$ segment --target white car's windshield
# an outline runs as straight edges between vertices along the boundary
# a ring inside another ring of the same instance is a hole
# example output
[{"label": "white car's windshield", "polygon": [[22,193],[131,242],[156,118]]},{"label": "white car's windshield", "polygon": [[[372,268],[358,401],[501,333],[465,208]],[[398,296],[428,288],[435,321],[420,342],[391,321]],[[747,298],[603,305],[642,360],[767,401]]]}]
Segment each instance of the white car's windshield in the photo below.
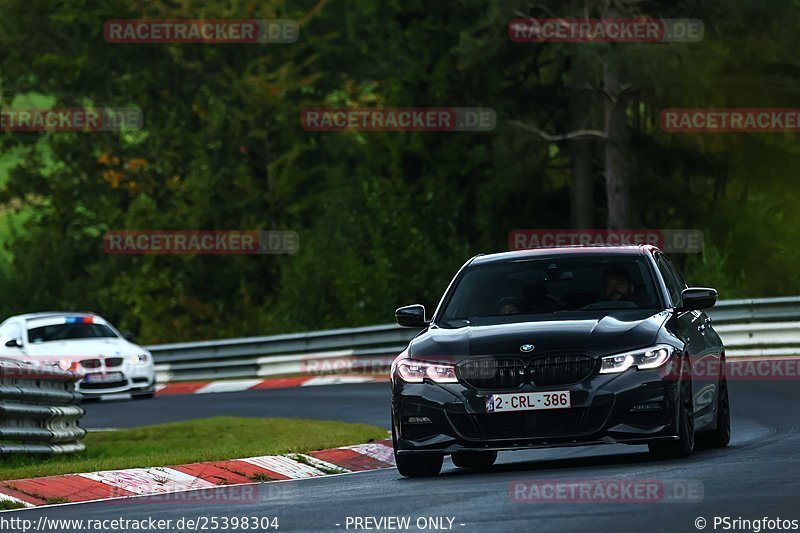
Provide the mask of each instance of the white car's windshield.
[{"label": "white car's windshield", "polygon": [[106,325],[97,323],[67,323],[63,324],[55,324],[32,328],[28,330],[28,341],[31,343],[37,343],[68,340],[83,339],[106,338],[118,338],[113,330]]}]

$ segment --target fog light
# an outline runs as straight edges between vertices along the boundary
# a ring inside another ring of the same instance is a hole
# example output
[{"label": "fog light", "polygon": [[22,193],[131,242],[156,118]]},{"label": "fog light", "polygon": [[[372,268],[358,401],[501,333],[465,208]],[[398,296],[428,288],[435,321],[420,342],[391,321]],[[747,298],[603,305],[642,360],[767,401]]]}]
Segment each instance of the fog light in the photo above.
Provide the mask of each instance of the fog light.
[{"label": "fog light", "polygon": [[647,403],[640,403],[634,405],[632,411],[651,411],[662,410],[662,404],[659,402],[651,402]]},{"label": "fog light", "polygon": [[407,423],[410,424],[422,424],[431,423],[430,419],[427,417],[407,417]]}]

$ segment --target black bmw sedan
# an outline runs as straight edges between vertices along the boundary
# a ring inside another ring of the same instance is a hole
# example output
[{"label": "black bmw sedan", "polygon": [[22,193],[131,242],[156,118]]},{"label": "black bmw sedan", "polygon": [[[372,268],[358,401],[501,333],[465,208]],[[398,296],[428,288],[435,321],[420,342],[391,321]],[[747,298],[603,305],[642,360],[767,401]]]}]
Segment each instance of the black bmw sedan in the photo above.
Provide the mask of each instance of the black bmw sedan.
[{"label": "black bmw sedan", "polygon": [[697,441],[709,446],[727,446],[730,436],[730,417],[723,344],[703,311],[717,303],[714,288],[688,288],[668,257],[657,248],[648,245],[617,247],[564,247],[474,256],[458,271],[429,321],[422,305],[403,306],[395,311],[399,325],[423,328],[392,364],[392,430],[397,468],[403,477],[437,475],[447,454],[457,467],[486,468],[494,463],[498,451],[610,443],[647,444],[652,453],[667,457],[684,457],[692,454]]}]

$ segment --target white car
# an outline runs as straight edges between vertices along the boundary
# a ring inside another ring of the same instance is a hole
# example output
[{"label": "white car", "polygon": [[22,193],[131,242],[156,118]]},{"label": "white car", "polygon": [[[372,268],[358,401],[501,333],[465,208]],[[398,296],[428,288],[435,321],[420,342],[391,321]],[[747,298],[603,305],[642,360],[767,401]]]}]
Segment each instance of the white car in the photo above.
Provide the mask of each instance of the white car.
[{"label": "white car", "polygon": [[155,374],[152,354],[131,341],[133,336],[128,333],[122,334],[100,316],[90,313],[54,312],[44,312],[10,317],[0,325],[0,359],[23,360],[35,365],[56,365],[65,370],[70,369],[82,375],[75,388],[88,398],[111,394],[128,393],[135,398],[152,398],[155,393]]}]

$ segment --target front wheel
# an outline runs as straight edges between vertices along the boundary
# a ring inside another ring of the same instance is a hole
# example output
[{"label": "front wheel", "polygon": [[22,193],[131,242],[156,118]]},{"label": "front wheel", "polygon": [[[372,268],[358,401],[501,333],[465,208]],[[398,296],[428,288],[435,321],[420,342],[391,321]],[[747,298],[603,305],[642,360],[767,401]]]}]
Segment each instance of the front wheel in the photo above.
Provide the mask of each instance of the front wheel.
[{"label": "front wheel", "polygon": [[677,410],[678,430],[678,439],[673,441],[652,443],[648,445],[650,453],[660,458],[679,458],[691,456],[694,450],[695,442],[694,407],[691,369],[688,363],[684,361],[680,377],[679,400],[679,406]]},{"label": "front wheel", "polygon": [[100,402],[101,399],[100,396],[92,396],[86,397],[88,396],[83,396],[81,400],[82,405],[83,404]]},{"label": "front wheel", "polygon": [[419,477],[430,477],[438,475],[442,469],[444,455],[435,453],[398,454],[397,449],[397,436],[394,421],[392,417],[391,428],[395,462],[398,472],[404,477],[414,478]]},{"label": "front wheel", "polygon": [[149,393],[137,394],[132,395],[133,400],[153,399],[155,396],[155,392],[147,392]]},{"label": "front wheel", "polygon": [[427,453],[421,454],[396,454],[395,456],[397,471],[404,477],[414,478],[417,477],[429,477],[438,475],[441,470],[443,462],[443,454]]}]

